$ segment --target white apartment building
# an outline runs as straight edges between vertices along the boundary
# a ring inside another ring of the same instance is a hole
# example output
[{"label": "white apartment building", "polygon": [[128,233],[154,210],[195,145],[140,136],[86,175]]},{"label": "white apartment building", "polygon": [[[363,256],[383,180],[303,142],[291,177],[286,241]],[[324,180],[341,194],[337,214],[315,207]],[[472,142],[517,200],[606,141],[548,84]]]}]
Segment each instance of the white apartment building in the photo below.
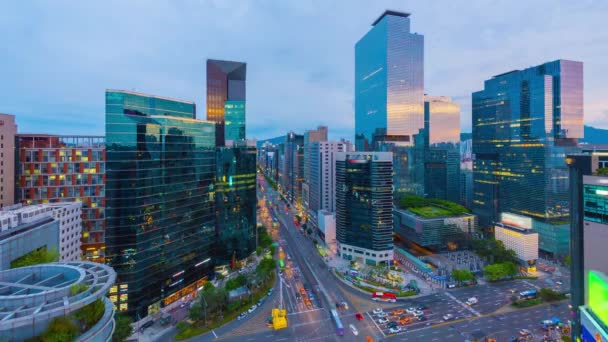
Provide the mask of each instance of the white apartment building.
[{"label": "white apartment building", "polygon": [[81,248],[82,232],[83,227],[82,222],[82,202],[62,202],[60,203],[45,204],[43,205],[52,208],[51,215],[59,221],[59,243],[60,247],[59,251],[60,255],[60,261],[78,261],[82,259],[82,252]]},{"label": "white apartment building", "polygon": [[308,188],[308,212],[309,220],[314,227],[318,227],[317,215],[320,210],[325,210],[329,212],[335,212],[335,203],[336,181],[335,176],[336,172],[334,155],[338,152],[349,152],[353,151],[353,145],[346,141],[324,141],[322,142],[313,142],[309,148],[310,154],[310,178]]}]

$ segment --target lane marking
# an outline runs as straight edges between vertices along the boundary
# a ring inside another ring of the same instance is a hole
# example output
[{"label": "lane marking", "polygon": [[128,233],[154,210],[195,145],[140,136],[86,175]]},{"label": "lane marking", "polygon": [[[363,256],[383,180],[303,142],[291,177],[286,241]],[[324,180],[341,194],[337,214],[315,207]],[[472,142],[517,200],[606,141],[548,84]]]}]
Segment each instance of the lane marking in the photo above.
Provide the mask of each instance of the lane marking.
[{"label": "lane marking", "polygon": [[373,317],[371,316],[369,312],[366,312],[366,313],[371,321],[373,322],[376,327],[381,333],[384,336],[382,337],[386,337],[386,335],[383,331],[383,329],[381,329],[375,321]]},{"label": "lane marking", "polygon": [[288,312],[288,316],[293,315],[303,314],[306,313],[319,311],[323,311],[325,309],[321,308],[316,308],[318,309],[312,309],[301,311],[289,313]]},{"label": "lane marking", "polygon": [[471,307],[467,305],[448,292],[444,292],[444,294],[452,299],[458,303],[463,307],[468,310],[475,315],[479,317],[483,316],[478,312]]},{"label": "lane marking", "polygon": [[218,338],[218,337],[214,330],[212,330],[212,332],[216,339]]}]

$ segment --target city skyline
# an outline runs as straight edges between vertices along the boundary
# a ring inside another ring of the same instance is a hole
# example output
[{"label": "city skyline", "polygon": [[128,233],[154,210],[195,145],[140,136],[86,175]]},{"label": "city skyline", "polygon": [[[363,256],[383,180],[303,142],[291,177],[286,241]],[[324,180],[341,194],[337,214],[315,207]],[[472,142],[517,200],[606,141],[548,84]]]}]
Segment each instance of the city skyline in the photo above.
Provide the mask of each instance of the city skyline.
[{"label": "city skyline", "polygon": [[[513,8],[508,3],[485,5],[467,3],[443,5],[384,3],[365,6],[349,6],[345,3],[333,4],[228,4],[209,2],[198,5],[159,4],[153,8],[141,8],[136,4],[121,4],[121,11],[104,16],[99,3],[79,4],[56,3],[52,8],[39,4],[2,5],[0,31],[9,39],[3,64],[0,69],[6,77],[0,91],[3,95],[1,112],[15,115],[20,131],[25,133],[80,134],[103,134],[105,88],[118,88],[165,95],[196,102],[198,109],[197,118],[204,119],[205,59],[212,58],[243,61],[250,65],[247,137],[262,139],[284,134],[287,129],[282,122],[289,122],[294,131],[301,132],[321,124],[329,126],[332,140],[342,137],[354,140],[354,43],[371,28],[373,18],[368,13],[380,13],[386,8],[413,13],[412,31],[425,35],[425,94],[451,96],[462,108],[461,126],[463,132],[470,132],[471,92],[481,89],[484,79],[512,69],[521,69],[559,58],[585,62],[585,123],[605,129],[608,103],[600,97],[605,90],[601,77],[608,69],[601,59],[608,48],[601,43],[602,31],[592,29],[594,23],[599,25],[608,5],[599,3],[574,4],[547,2]],[[543,11],[544,16],[528,21],[523,14]],[[139,13],[138,17],[129,16],[129,22],[119,13]],[[566,12],[569,24],[566,28],[560,19]],[[166,21],[167,25],[150,24],[161,18]],[[101,13],[93,19],[81,13]],[[27,13],[33,20],[20,20]],[[27,22],[37,23],[33,29]],[[104,3],[103,8],[113,7]]]}]

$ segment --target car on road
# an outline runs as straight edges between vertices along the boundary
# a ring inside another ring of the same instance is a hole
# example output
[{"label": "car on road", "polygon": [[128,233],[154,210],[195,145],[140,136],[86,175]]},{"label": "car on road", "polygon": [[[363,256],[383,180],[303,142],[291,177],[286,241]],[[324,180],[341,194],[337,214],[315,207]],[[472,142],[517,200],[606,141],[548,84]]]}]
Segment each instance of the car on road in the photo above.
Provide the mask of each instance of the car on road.
[{"label": "car on road", "polygon": [[298,298],[298,300],[302,298],[300,293],[296,293],[295,296],[297,300]]},{"label": "car on road", "polygon": [[421,310],[416,310],[413,314],[414,316],[419,317],[424,315],[424,312],[420,311]]},{"label": "car on road", "polygon": [[555,284],[558,286],[560,286],[564,284],[560,281],[556,281]]},{"label": "car on road", "polygon": [[418,320],[421,321],[425,321],[428,319],[423,315],[419,316],[417,316]]},{"label": "car on road", "polygon": [[150,327],[154,324],[154,320],[150,320],[148,321],[141,326],[140,331],[142,332],[146,329]]},{"label": "car on road", "polygon": [[384,311],[383,310],[382,308],[375,308],[374,310],[373,308],[373,312],[374,314],[378,314]]},{"label": "car on road", "polygon": [[381,318],[379,318],[378,321],[379,324],[384,324],[390,321],[387,318],[383,317]]},{"label": "car on road", "polygon": [[257,305],[255,304],[248,309],[248,313],[251,313],[257,309]]},{"label": "car on road", "polygon": [[416,308],[418,310],[424,310],[428,309],[428,306],[427,306],[423,304],[419,304]]},{"label": "car on road", "polygon": [[352,324],[349,325],[349,326],[352,332],[356,337],[359,333],[355,326]]},{"label": "car on road", "polygon": [[344,310],[348,310],[349,308],[347,303],[346,302],[342,302],[341,304],[344,309]]},{"label": "car on road", "polygon": [[413,307],[408,307],[406,310],[407,313],[412,314],[417,310]]},{"label": "car on road", "polygon": [[389,333],[394,334],[401,332],[401,327],[397,326],[393,327],[392,326],[389,330]]},{"label": "car on road", "polygon": [[360,313],[356,313],[355,316],[358,321],[362,321],[364,318],[362,314]]},{"label": "car on road", "polygon": [[381,312],[377,314],[377,316],[383,318],[387,316],[388,315],[384,312]]},{"label": "car on road", "polygon": [[451,314],[447,314],[443,316],[443,319],[446,321],[453,319],[455,317]]},{"label": "car on road", "polygon": [[523,336],[530,336],[532,334],[530,330],[526,329],[521,329],[519,332],[520,335]]}]

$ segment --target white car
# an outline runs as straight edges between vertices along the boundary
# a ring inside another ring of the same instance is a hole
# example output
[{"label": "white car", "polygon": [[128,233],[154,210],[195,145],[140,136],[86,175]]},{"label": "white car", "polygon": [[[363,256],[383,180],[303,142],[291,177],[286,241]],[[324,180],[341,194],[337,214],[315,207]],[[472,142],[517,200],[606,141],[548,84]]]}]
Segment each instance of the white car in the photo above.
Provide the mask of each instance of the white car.
[{"label": "white car", "polygon": [[382,308],[375,308],[374,310],[373,308],[373,312],[374,314],[378,314],[384,311],[383,310]]},{"label": "white car", "polygon": [[254,305],[249,308],[248,311],[250,313],[251,313],[257,309],[257,305],[254,304]]},{"label": "white car", "polygon": [[383,317],[379,319],[378,318],[378,323],[380,324],[384,324],[389,322],[389,320],[387,318]]},{"label": "white car", "polygon": [[443,316],[443,318],[446,322],[447,321],[453,318],[454,316],[451,314],[447,314]]},{"label": "white car", "polygon": [[425,313],[419,310],[416,310],[413,314],[417,317],[425,315],[423,314]]},{"label": "white car", "polygon": [[388,315],[384,312],[381,312],[376,315],[381,318],[382,318],[387,316]]},{"label": "white car", "polygon": [[344,310],[348,310],[349,308],[347,303],[345,302],[343,302],[341,303],[344,309]]},{"label": "white car", "polygon": [[389,329],[389,333],[395,334],[401,332],[401,327],[397,326]]},{"label": "white car", "polygon": [[413,307],[410,307],[406,309],[406,312],[410,314],[412,314],[417,310]]},{"label": "white car", "polygon": [[349,326],[352,332],[356,337],[359,333],[355,326],[352,324],[349,325]]}]

